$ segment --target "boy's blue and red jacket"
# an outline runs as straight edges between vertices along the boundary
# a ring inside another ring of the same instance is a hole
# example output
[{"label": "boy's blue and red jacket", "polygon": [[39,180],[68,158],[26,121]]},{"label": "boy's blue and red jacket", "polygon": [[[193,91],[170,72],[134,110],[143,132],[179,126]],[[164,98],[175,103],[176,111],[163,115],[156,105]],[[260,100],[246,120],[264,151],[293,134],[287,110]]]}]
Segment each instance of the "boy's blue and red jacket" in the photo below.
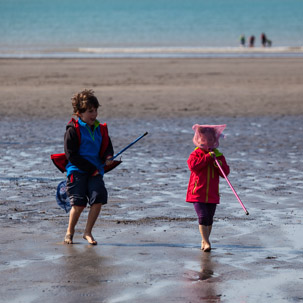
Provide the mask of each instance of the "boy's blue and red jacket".
[{"label": "boy's blue and red jacket", "polygon": [[106,124],[101,124],[96,120],[93,130],[79,118],[77,121],[73,119],[67,124],[64,139],[64,147],[65,153],[52,155],[51,158],[58,169],[62,171],[62,172],[67,171],[67,175],[69,175],[74,171],[78,171],[90,174],[92,174],[97,171],[103,175],[104,173],[104,163],[107,157],[113,155],[113,148],[108,132]]}]

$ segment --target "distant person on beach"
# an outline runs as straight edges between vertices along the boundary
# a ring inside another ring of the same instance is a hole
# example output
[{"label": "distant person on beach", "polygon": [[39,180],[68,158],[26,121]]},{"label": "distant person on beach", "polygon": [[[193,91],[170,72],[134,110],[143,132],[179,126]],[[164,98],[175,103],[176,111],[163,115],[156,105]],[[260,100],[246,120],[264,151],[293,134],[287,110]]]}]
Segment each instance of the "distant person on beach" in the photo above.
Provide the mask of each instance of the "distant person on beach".
[{"label": "distant person on beach", "polygon": [[272,45],[272,41],[268,39],[266,35],[264,34],[266,33],[262,33],[261,36],[261,43],[263,47],[271,47]]},{"label": "distant person on beach", "polygon": [[68,163],[66,167],[67,175],[67,186],[66,190],[72,207],[70,213],[68,226],[64,241],[67,244],[73,244],[73,238],[75,231],[75,227],[82,212],[88,203],[90,206],[87,222],[83,237],[89,244],[96,245],[97,243],[92,234],[92,230],[101,210],[102,205],[106,204],[108,196],[103,179],[104,169],[104,163],[110,166],[111,162],[110,158],[113,156],[113,147],[109,137],[106,124],[100,124],[97,119],[99,103],[92,90],[85,90],[74,95],[72,99],[72,103],[74,114],[79,120],[72,119],[66,127],[66,132],[64,138],[64,147],[65,153]]},{"label": "distant person on beach", "polygon": [[253,34],[251,37],[250,35],[249,43],[249,47],[254,47],[255,40],[255,36]]},{"label": "distant person on beach", "polygon": [[273,46],[272,45],[272,41],[268,39],[267,38],[266,45],[269,47]]},{"label": "distant person on beach", "polygon": [[186,201],[193,204],[198,217],[199,225],[199,229],[202,239],[201,248],[204,252],[208,252],[211,250],[210,237],[213,223],[213,219],[216,209],[217,204],[220,202],[219,189],[219,176],[224,177],[215,162],[215,156],[221,165],[223,170],[227,176],[229,173],[229,168],[223,155],[217,148],[219,145],[219,138],[226,125],[200,125],[196,124],[192,127],[195,132],[193,140],[194,143],[197,147],[190,155],[187,161],[188,166],[191,172],[186,197]]},{"label": "distant person on beach", "polygon": [[243,47],[245,47],[246,40],[244,35],[242,34],[240,37],[240,45]]},{"label": "distant person on beach", "polygon": [[261,36],[261,43],[263,47],[266,47],[267,39],[266,35],[264,34],[266,33],[262,33]]}]

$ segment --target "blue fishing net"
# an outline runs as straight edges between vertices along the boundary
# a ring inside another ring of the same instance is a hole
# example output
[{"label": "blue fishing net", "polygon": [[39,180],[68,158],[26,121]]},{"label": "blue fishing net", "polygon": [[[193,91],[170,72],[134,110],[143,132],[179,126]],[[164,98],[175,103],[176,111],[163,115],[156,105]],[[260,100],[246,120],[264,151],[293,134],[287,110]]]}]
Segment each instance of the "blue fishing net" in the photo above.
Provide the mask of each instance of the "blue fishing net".
[{"label": "blue fishing net", "polygon": [[70,201],[67,195],[66,190],[66,180],[59,182],[57,189],[56,196],[56,198],[57,204],[66,211],[67,214],[69,212],[71,208]]}]

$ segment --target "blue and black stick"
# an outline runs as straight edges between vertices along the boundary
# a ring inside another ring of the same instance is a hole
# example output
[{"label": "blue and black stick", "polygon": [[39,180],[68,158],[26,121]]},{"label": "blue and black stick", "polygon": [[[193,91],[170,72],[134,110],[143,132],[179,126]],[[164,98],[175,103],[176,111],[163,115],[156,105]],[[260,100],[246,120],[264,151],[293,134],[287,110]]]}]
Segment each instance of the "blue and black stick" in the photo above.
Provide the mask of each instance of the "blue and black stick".
[{"label": "blue and black stick", "polygon": [[111,158],[110,160],[114,160],[116,158],[126,150],[129,148],[141,139],[149,133],[147,132],[144,133],[144,134],[140,136],[131,143],[124,148]]}]

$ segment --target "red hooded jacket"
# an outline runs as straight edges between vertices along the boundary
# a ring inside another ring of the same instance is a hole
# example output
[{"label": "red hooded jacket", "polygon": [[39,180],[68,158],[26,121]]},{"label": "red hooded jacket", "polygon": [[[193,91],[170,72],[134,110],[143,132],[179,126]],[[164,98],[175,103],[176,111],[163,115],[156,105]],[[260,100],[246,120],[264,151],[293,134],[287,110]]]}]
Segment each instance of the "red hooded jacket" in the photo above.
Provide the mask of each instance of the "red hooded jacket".
[{"label": "red hooded jacket", "polygon": [[[212,203],[219,204],[220,200],[219,189],[219,176],[224,177],[217,166],[214,159],[208,152],[204,151],[200,148],[196,148],[190,155],[187,161],[191,173],[188,186],[186,198],[186,202],[193,202]],[[218,150],[214,150],[217,158],[226,176],[228,175],[230,171],[224,156]]]}]

